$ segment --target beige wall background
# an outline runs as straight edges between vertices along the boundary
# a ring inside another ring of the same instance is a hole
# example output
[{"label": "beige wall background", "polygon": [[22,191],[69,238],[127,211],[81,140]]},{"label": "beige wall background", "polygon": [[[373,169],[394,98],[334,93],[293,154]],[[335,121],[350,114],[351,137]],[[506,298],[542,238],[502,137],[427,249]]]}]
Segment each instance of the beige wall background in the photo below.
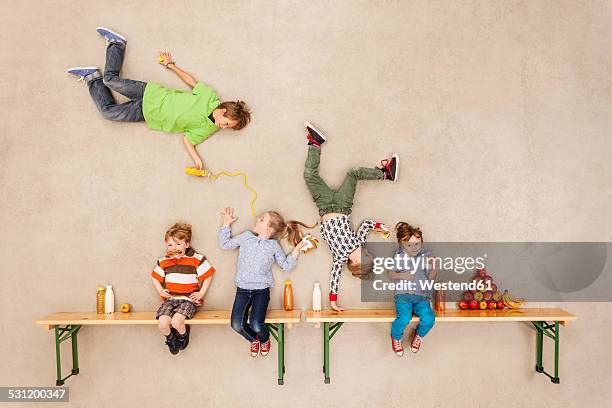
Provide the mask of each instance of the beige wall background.
[{"label": "beige wall background", "polygon": [[[314,120],[329,132],[321,172],[332,186],[340,183],[348,166],[373,165],[393,151],[401,154],[403,169],[397,184],[370,182],[359,185],[353,220],[375,217],[389,223],[404,220],[421,226],[430,241],[458,240],[611,241],[611,72],[612,4],[608,1],[469,1],[459,2],[397,1],[224,1],[220,2],[114,1],[6,1],[2,1],[1,162],[2,284],[0,288],[1,386],[49,386],[54,384],[54,346],[51,334],[34,325],[34,320],[50,312],[93,310],[96,286],[112,282],[118,303],[130,302],[136,310],[153,310],[159,303],[148,276],[155,259],[163,253],[163,229],[178,219],[194,224],[194,247],[207,255],[218,271],[208,296],[208,309],[232,308],[236,252],[218,250],[216,238],[220,208],[234,205],[241,219],[233,226],[236,233],[252,226],[248,205],[250,195],[235,178],[212,182],[183,175],[184,166],[190,164],[179,136],[150,131],[144,124],[108,123],[97,113],[86,89],[63,72],[72,65],[104,65],[104,43],[93,28],[105,24],[126,35],[129,41],[123,76],[184,88],[179,79],[156,63],[156,50],[168,49],[188,72],[214,86],[224,99],[244,98],[254,110],[254,122],[242,132],[222,131],[198,148],[210,170],[245,170],[258,193],[257,210],[277,209],[288,218],[314,222],[318,215],[301,177],[306,152],[302,120]],[[276,386],[276,346],[266,359],[248,357],[248,344],[228,327],[197,327],[186,352],[171,357],[154,327],[84,328],[79,335],[81,374],[69,380],[72,407],[141,406],[306,406],[487,406],[504,404],[551,407],[606,406],[611,396],[612,367],[610,304],[563,304],[580,319],[562,331],[561,386],[534,372],[535,334],[527,324],[439,324],[425,340],[421,353],[397,359],[388,348],[389,325],[345,325],[332,343],[332,384],[323,385],[321,331],[303,322],[288,332],[286,386]],[[309,309],[312,282],[321,281],[326,291],[331,254],[326,246],[302,258],[291,275],[276,269],[271,308],[281,308],[281,281],[292,278],[298,307]],[[341,285],[341,304],[351,308],[388,307],[392,304],[360,304],[359,282],[345,272]]]}]

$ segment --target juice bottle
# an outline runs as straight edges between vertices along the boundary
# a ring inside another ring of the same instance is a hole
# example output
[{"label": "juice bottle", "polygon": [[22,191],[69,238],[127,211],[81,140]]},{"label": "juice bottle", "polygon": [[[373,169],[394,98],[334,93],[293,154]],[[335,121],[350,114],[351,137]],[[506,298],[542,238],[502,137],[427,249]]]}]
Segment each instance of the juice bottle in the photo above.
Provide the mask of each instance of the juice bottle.
[{"label": "juice bottle", "polygon": [[434,309],[437,311],[444,311],[445,309],[445,300],[444,291],[442,290],[438,290],[435,292],[435,296]]},{"label": "juice bottle", "polygon": [[285,282],[284,297],[284,310],[289,311],[293,310],[294,306],[293,301],[293,294],[292,285],[290,280],[286,280]]},{"label": "juice bottle", "polygon": [[105,310],[105,288],[103,287],[98,287],[96,295],[96,310],[97,314],[104,314]]},{"label": "juice bottle", "polygon": [[321,310],[321,302],[322,304],[321,293],[320,285],[317,281],[316,283],[315,281],[313,291],[312,310],[316,312],[320,312]]},{"label": "juice bottle", "polygon": [[105,301],[105,305],[104,310],[106,314],[113,313],[114,313],[114,295],[112,287],[112,285],[108,285],[107,287],[106,285]]}]

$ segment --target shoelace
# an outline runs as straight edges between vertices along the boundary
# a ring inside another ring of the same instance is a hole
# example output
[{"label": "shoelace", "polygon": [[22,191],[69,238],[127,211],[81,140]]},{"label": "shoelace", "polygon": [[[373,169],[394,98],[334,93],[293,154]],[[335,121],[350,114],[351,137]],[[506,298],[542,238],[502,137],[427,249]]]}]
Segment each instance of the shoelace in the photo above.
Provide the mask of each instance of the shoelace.
[{"label": "shoelace", "polygon": [[421,337],[417,335],[418,336],[415,336],[412,343],[413,347],[418,348],[420,348],[421,342]]},{"label": "shoelace", "polygon": [[393,339],[392,343],[394,351],[401,351],[402,347],[401,342],[400,340]]},{"label": "shoelace", "polygon": [[76,81],[77,83],[80,82],[81,82],[83,86],[84,84],[85,86],[87,85],[87,81],[86,81],[84,76],[80,76]]},{"label": "shoelace", "polygon": [[269,351],[270,347],[270,342],[269,340],[265,343],[261,343],[261,350],[264,351]]},{"label": "shoelace", "polygon": [[389,169],[390,165],[390,161],[387,159],[383,159],[385,160],[381,160],[380,165],[381,163],[381,167],[385,169]]},{"label": "shoelace", "polygon": [[251,343],[251,351],[253,352],[257,352],[259,349],[259,345],[260,345],[259,341],[255,341]]}]

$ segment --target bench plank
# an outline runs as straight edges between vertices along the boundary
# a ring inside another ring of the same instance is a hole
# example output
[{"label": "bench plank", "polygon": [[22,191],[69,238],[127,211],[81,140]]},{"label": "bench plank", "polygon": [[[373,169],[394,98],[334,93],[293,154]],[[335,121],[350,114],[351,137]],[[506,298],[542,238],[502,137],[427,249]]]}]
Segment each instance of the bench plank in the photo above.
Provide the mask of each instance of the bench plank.
[{"label": "bench plank", "polygon": [[[60,312],[51,314],[36,321],[37,324],[45,326],[49,329],[56,325],[148,325],[157,324],[154,311],[142,311],[140,312],[131,312],[127,313],[117,312],[110,314],[98,314],[94,312]],[[192,319],[186,320],[186,324],[195,325],[206,325],[213,324],[230,325],[231,310],[204,310],[196,312]],[[301,319],[301,310],[286,311],[284,310],[268,310],[266,318],[266,323],[299,323]]]},{"label": "bench plank", "polygon": [[[578,319],[575,315],[558,308],[524,308],[522,309],[484,310],[471,310],[449,309],[441,312],[435,311],[437,322],[486,321],[558,321],[564,323]],[[306,321],[315,323],[328,322],[392,322],[395,318],[396,313],[394,309],[352,309],[341,312],[337,312],[330,309],[317,312],[310,310],[306,312]],[[412,322],[418,322],[419,318],[413,315]]]}]

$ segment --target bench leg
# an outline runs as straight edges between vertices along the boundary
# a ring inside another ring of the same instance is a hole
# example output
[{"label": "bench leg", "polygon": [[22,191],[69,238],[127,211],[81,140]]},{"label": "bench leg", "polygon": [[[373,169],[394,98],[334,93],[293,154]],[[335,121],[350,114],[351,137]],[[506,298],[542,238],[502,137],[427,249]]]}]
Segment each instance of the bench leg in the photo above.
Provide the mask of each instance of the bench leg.
[{"label": "bench leg", "polygon": [[270,336],[277,340],[278,346],[278,376],[277,380],[279,386],[284,384],[285,365],[284,360],[284,347],[285,343],[284,338],[284,323],[279,323],[275,325],[266,323],[267,326],[270,330]]},{"label": "bench leg", "polygon": [[324,354],[323,360],[324,383],[329,385],[330,381],[330,376],[329,353],[329,345],[330,341],[329,324],[328,322],[324,322],[323,332]]},{"label": "bench leg", "polygon": [[329,385],[330,381],[330,342],[333,337],[339,329],[342,326],[343,322],[336,322],[334,323],[324,322],[323,333],[324,352],[323,361],[324,383]]},{"label": "bench leg", "polygon": [[[538,373],[542,373],[550,378],[553,383],[558,384],[560,383],[559,372],[559,347],[560,339],[559,322],[555,320],[554,324],[550,324],[544,321],[536,321],[532,323],[537,330],[536,337],[536,366],[535,368]],[[544,370],[542,361],[543,347],[543,339],[544,335],[550,338],[554,341],[554,374],[552,375]]]},{"label": "bench leg", "polygon": [[[64,327],[55,326],[54,330],[56,362],[56,386],[60,386],[64,385],[66,379],[79,373],[78,360],[78,351],[77,334],[81,327],[80,325],[68,325]],[[62,379],[61,360],[61,343],[67,339],[71,339],[73,366],[71,372],[72,373]]]}]

